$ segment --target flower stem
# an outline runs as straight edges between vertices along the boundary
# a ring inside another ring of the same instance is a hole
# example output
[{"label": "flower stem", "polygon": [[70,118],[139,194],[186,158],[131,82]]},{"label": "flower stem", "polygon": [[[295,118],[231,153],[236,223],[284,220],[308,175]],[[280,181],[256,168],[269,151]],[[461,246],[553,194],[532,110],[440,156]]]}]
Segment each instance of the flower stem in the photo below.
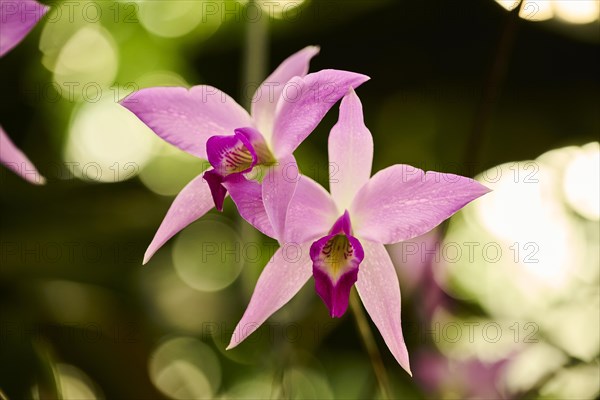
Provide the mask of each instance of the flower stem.
[{"label": "flower stem", "polygon": [[374,339],[370,326],[355,289],[353,289],[350,296],[350,307],[354,315],[358,329],[360,335],[371,362],[376,378],[378,382],[382,398],[387,400],[391,398],[391,392],[387,375],[381,356]]},{"label": "flower stem", "polygon": [[[258,86],[265,77],[268,61],[268,29],[269,17],[267,13],[261,13],[259,18],[248,21],[246,25],[246,32],[243,59],[243,68],[242,91],[241,97],[243,106],[249,111],[252,101],[252,93]],[[248,8],[261,6],[254,0],[250,0],[246,6]]]}]

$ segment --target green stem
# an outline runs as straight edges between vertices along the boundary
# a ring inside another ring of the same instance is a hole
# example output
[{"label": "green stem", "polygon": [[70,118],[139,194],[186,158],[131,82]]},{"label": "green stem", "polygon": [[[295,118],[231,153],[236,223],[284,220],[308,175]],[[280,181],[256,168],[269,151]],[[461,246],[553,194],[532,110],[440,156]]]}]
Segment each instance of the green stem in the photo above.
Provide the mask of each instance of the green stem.
[{"label": "green stem", "polygon": [[350,296],[350,307],[354,315],[358,329],[360,335],[371,362],[381,392],[382,398],[387,400],[391,398],[391,392],[389,384],[389,380],[379,351],[370,328],[370,326],[355,289],[353,289]]}]

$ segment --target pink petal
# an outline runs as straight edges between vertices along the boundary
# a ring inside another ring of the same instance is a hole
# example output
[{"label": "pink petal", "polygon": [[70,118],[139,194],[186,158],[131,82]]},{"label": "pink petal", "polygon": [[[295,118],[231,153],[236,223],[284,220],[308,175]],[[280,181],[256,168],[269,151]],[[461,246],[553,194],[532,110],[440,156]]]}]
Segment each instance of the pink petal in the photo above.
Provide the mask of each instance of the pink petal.
[{"label": "pink petal", "polygon": [[213,201],[209,187],[201,175],[200,175],[187,184],[176,197],[155,235],[144,256],[143,264],[146,264],[158,249],[172,237],[177,233],[190,224],[201,217],[214,207]]},{"label": "pink petal", "polygon": [[303,243],[308,241],[312,241],[327,234],[340,214],[328,192],[320,185],[307,176],[302,175],[299,180],[293,197],[288,208],[287,215],[285,233],[285,241]]},{"label": "pink petal", "polygon": [[311,262],[309,255],[310,242],[300,245],[290,243],[279,248],[266,266],[258,280],[257,284],[247,309],[234,331],[228,349],[234,348],[244,340],[272,315],[296,295],[312,275]]},{"label": "pink petal", "polygon": [[142,89],[123,99],[120,103],[132,112],[159,136],[166,141],[191,154],[201,158],[206,158],[206,141],[213,135],[233,135],[234,129],[246,126],[252,126],[252,121],[247,112],[230,97],[216,88],[205,85],[199,85],[188,89],[180,87],[158,87]]},{"label": "pink petal", "polygon": [[279,242],[284,241],[286,217],[290,202],[295,192],[300,177],[298,167],[293,156],[282,157],[275,166],[269,168],[265,177],[262,183],[262,197],[267,214],[274,231],[275,237]]},{"label": "pink petal", "polygon": [[335,201],[340,209],[348,209],[356,193],[370,179],[373,156],[373,137],[364,123],[361,102],[352,88],[341,102],[339,120],[330,132],[328,145],[330,168],[330,190]]},{"label": "pink petal", "polygon": [[310,60],[319,53],[319,46],[308,46],[292,55],[282,62],[277,68],[257,89],[253,96],[251,113],[256,123],[257,128],[270,140],[272,130],[277,102],[281,95],[285,84],[292,78],[296,76],[302,77],[306,75],[308,71]]},{"label": "pink petal", "polygon": [[395,243],[413,238],[429,231],[451,216],[468,203],[491,191],[473,179],[460,176],[429,171],[425,174],[422,170],[406,165],[394,165],[383,170],[374,175],[369,182],[360,189],[351,206],[351,213],[355,227],[355,236],[386,244]]},{"label": "pink petal", "polygon": [[365,308],[381,334],[386,344],[399,364],[410,374],[409,358],[401,327],[401,303],[400,288],[396,272],[385,247],[381,244],[370,242],[362,240],[362,244],[365,254],[358,276],[356,287]]},{"label": "pink petal", "polygon": [[209,187],[214,204],[215,208],[219,211],[222,211],[225,198],[227,194],[227,188],[223,185],[224,181],[224,177],[220,174],[214,169],[209,169],[202,174],[203,178]]},{"label": "pink petal", "polygon": [[25,38],[26,35],[30,32],[50,8],[33,0],[13,0],[11,1],[3,1],[0,5],[0,57],[3,56]]},{"label": "pink petal", "polygon": [[272,238],[276,238],[273,228],[266,212],[264,204],[262,200],[262,187],[258,182],[249,180],[240,174],[235,174],[222,183],[229,193],[232,199],[236,205],[237,209],[241,216],[253,226],[264,234]]},{"label": "pink petal", "polygon": [[356,88],[370,78],[364,75],[346,71],[334,70],[322,70],[315,73],[308,74],[304,78],[294,77],[287,83],[277,104],[272,143],[276,157],[281,157],[292,153],[300,144],[316,127],[332,106],[348,92],[349,88]]},{"label": "pink petal", "polygon": [[40,185],[45,183],[45,178],[39,173],[35,167],[25,155],[22,151],[17,148],[6,134],[2,127],[0,125],[0,162],[21,177],[31,183]]}]

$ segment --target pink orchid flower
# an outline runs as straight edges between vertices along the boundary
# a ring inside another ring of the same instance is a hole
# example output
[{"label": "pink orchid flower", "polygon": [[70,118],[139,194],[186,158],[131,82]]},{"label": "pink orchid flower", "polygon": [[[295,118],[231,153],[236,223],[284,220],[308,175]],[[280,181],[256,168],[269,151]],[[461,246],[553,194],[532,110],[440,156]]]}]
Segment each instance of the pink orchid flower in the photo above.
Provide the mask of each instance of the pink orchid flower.
[{"label": "pink orchid flower", "polygon": [[317,183],[302,175],[288,209],[285,230],[286,245],[278,249],[261,274],[247,309],[235,330],[228,348],[236,347],[297,293],[310,278],[314,277],[316,291],[328,308],[332,317],[340,317],[346,311],[351,288],[355,284],[364,306],[399,364],[410,374],[408,353],[401,329],[401,300],[399,284],[396,272],[384,245],[411,239],[427,232],[455,213],[468,203],[490,190],[472,179],[456,175],[424,171],[407,165],[393,165],[370,177],[373,155],[373,139],[363,120],[362,104],[352,89],[341,102],[339,120],[329,135],[329,161],[338,167],[336,177],[330,177],[331,195]]},{"label": "pink orchid flower", "polygon": [[[356,88],[370,78],[364,75],[340,70],[323,70],[307,75],[310,60],[319,52],[319,47],[309,46],[287,58],[258,88],[254,96],[250,115],[228,95],[213,87],[205,85],[195,86],[190,89],[178,87],[159,87],[143,89],[129,96],[120,102],[164,140],[193,155],[208,160],[213,168],[193,180],[178,194],[145,254],[144,263],[167,241],[179,231],[202,216],[215,206],[221,211],[225,196],[229,193],[242,217],[268,236],[282,238],[287,208],[295,189],[296,182],[284,178],[282,172],[289,164],[296,165],[292,153],[319,123],[330,108],[351,88]],[[267,171],[261,183],[247,177],[256,166],[267,166]],[[273,197],[278,199],[277,204],[272,204]]]},{"label": "pink orchid flower", "polygon": [[[50,8],[33,0],[0,0],[0,57],[2,57],[19,43],[33,28]],[[25,155],[14,145],[0,125],[0,162],[18,175],[30,182],[36,184],[41,184],[45,183],[45,179],[37,171],[33,165]]]}]

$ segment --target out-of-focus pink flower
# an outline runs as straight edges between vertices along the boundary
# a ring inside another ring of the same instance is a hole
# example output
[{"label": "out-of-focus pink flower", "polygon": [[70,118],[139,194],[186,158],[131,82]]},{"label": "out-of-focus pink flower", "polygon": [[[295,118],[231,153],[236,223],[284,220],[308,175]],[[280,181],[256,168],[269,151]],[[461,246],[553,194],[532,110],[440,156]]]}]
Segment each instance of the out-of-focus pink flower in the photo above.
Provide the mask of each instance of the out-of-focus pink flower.
[{"label": "out-of-focus pink flower", "polygon": [[[0,0],[0,57],[2,57],[9,51],[22,41],[49,9],[50,8],[33,0]],[[6,166],[20,176],[32,183],[37,184],[45,184],[45,178],[39,174],[36,169],[26,156],[14,145],[0,125],[0,163]]]}]

